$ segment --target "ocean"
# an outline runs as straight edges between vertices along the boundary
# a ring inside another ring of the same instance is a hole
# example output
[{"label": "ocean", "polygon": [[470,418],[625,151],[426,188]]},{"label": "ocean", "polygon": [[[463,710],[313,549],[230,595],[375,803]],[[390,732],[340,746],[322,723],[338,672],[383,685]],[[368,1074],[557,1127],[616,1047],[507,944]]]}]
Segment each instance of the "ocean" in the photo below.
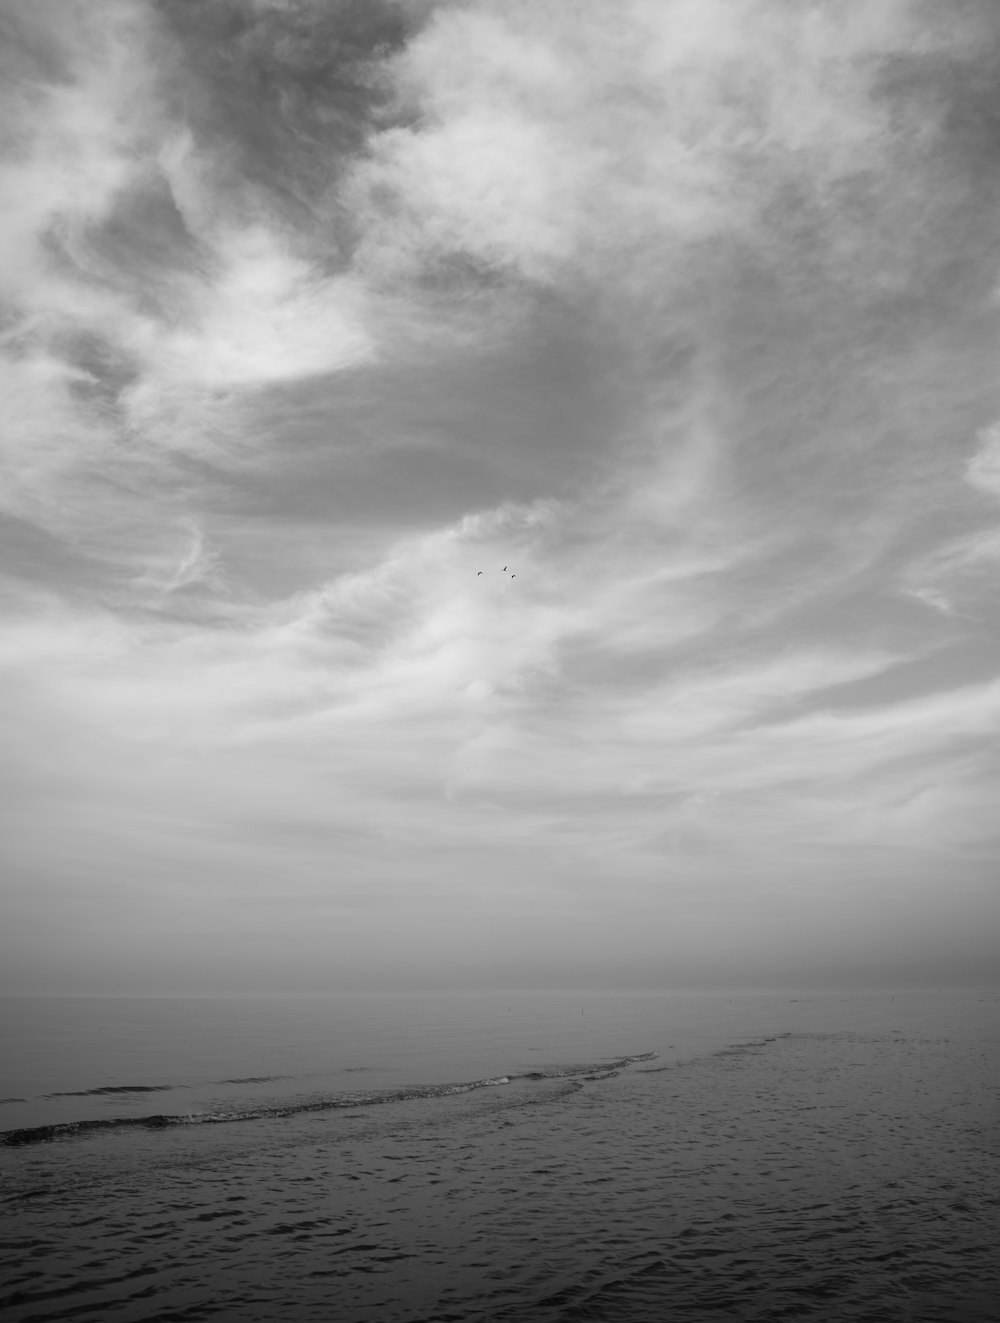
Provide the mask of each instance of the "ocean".
[{"label": "ocean", "polygon": [[188,1320],[461,1321],[804,1320],[996,1323],[1000,1309],[1000,993],[729,995],[520,995],[158,1000],[8,998],[0,1000],[0,1307],[9,1323],[49,1320]]}]

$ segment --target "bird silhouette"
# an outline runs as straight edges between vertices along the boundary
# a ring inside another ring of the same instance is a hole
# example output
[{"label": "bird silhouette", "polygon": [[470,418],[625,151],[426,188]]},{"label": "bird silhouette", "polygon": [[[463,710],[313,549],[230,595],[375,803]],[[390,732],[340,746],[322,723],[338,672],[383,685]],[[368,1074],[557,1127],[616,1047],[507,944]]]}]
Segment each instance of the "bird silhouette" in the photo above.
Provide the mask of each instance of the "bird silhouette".
[{"label": "bird silhouette", "polygon": [[480,570],[477,574],[477,577],[481,576],[483,572],[481,571]]}]

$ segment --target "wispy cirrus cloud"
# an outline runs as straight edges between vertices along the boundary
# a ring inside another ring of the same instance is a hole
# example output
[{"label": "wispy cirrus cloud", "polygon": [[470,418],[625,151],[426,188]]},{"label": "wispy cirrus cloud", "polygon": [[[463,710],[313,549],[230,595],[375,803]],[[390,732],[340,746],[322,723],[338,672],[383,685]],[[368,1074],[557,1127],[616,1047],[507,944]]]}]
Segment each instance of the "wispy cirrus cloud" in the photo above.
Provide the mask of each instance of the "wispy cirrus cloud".
[{"label": "wispy cirrus cloud", "polygon": [[[241,395],[283,381],[334,371],[370,357],[373,342],[364,327],[363,292],[346,275],[323,271],[296,250],[295,237],[262,203],[249,207],[221,201],[211,166],[171,110],[169,91],[178,61],[150,8],[109,3],[96,7],[70,6],[63,26],[44,7],[14,10],[7,107],[14,131],[2,172],[5,192],[3,284],[8,301],[3,366],[18,425],[7,429],[7,509],[69,536],[82,535],[90,519],[92,482],[128,475],[129,501],[144,500],[156,519],[172,520],[161,499],[178,481],[173,461],[184,454],[223,466],[260,454],[247,436]],[[106,488],[97,523],[105,519],[114,495]]]},{"label": "wispy cirrus cloud", "polygon": [[[995,750],[996,380],[995,76],[1000,35],[988,4],[964,0],[941,18],[916,0],[798,8],[779,0],[601,4],[104,3],[13,6],[6,36],[1,362],[8,421],[0,431],[5,833],[22,948],[17,986],[44,983],[58,964],[75,987],[135,977],[114,936],[148,955],[149,979],[166,988],[194,941],[204,987],[450,981],[568,980],[761,979],[821,957],[834,972],[861,929],[875,973],[880,945],[913,977],[934,924],[953,949],[990,921]],[[231,962],[213,970],[204,935],[230,936]],[[56,896],[71,917],[54,937],[44,918]],[[70,929],[88,912],[86,943],[68,958]]]}]

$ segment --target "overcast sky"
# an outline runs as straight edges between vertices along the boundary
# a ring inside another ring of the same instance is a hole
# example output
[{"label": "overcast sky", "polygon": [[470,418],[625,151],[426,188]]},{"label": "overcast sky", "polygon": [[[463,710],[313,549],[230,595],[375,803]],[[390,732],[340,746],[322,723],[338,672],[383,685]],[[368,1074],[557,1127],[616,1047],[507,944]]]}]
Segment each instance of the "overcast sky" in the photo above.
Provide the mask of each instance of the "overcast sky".
[{"label": "overcast sky", "polygon": [[468,0],[5,0],[0,18],[0,848],[3,852],[2,990],[10,992],[257,992],[379,988],[820,986],[988,981],[1000,968],[1000,10],[990,0]]}]

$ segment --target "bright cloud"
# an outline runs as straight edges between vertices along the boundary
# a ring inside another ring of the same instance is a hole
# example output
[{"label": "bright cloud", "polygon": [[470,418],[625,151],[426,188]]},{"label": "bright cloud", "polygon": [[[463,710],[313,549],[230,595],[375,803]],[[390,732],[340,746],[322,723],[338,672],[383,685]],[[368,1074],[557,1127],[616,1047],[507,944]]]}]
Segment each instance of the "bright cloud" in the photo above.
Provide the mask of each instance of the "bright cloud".
[{"label": "bright cloud", "polygon": [[966,479],[974,487],[991,495],[1000,496],[1000,427],[995,425],[980,434],[980,447],[966,466]]}]

